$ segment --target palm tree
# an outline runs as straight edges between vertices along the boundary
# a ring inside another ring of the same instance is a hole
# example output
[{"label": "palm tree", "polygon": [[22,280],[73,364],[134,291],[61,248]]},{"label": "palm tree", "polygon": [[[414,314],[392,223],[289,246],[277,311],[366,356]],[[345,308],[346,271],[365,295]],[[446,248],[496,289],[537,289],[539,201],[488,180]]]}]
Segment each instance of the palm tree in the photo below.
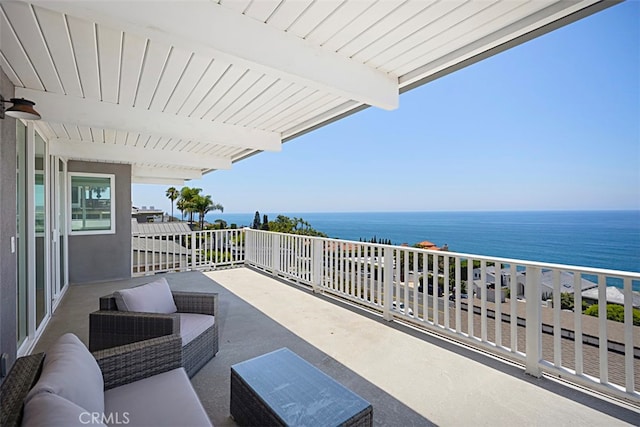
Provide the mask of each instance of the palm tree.
[{"label": "palm tree", "polygon": [[181,220],[184,221],[184,217],[185,205],[183,200],[179,199],[178,200],[176,204],[177,209],[181,211]]},{"label": "palm tree", "polygon": [[187,212],[189,215],[189,222],[193,224],[193,216],[194,212],[197,212],[194,207],[194,202],[199,195],[202,189],[198,188],[183,187],[180,191],[178,202],[179,207],[183,212]]},{"label": "palm tree", "polygon": [[222,212],[224,209],[222,205],[217,203],[214,203],[210,195],[202,196],[198,194],[193,200],[193,205],[194,211],[199,214],[199,225],[201,230],[204,229],[205,216],[208,212],[218,210]]},{"label": "palm tree", "polygon": [[171,219],[169,220],[173,221],[174,209],[174,204],[175,200],[179,197],[180,194],[178,190],[174,187],[169,187],[166,191],[166,196],[171,202]]}]

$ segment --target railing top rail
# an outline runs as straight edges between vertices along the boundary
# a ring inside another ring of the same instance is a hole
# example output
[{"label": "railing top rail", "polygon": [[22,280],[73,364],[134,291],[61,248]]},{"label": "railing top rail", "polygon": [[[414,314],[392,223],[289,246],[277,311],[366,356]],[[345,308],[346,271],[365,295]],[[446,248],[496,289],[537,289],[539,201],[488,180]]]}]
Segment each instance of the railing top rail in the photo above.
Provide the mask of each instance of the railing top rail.
[{"label": "railing top rail", "polygon": [[[569,272],[578,272],[587,274],[613,276],[635,280],[640,280],[640,272],[634,272],[564,264],[517,259],[465,253],[460,252],[433,250],[405,246],[380,244],[334,238],[327,238],[314,236],[298,235],[293,235],[301,238],[353,244],[366,245],[371,247],[399,249],[424,253],[438,255],[442,255],[447,254],[453,257],[468,259],[479,259],[497,263],[508,264],[513,264],[526,267],[537,267],[543,269],[557,269]],[[244,229],[252,232],[285,235],[288,233],[283,233],[246,228]]]}]

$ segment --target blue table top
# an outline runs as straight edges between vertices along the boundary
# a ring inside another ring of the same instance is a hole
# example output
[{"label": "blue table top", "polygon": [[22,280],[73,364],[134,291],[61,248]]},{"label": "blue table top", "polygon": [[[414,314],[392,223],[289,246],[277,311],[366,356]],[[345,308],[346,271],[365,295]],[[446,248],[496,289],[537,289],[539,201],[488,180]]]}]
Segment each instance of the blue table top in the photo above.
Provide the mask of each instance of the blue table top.
[{"label": "blue table top", "polygon": [[360,397],[288,349],[283,348],[237,364],[231,367],[244,381],[282,420],[285,424],[293,426],[338,426],[370,406],[370,403]]}]

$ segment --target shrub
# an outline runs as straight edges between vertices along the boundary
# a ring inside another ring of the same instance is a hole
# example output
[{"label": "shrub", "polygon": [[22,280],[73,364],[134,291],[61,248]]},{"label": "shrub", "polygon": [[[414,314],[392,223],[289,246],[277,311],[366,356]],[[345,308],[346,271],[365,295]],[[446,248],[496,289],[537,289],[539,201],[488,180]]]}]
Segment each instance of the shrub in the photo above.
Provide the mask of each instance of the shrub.
[{"label": "shrub", "polygon": [[[622,305],[614,304],[607,304],[607,319],[619,322],[624,322],[624,308]],[[596,317],[598,317],[598,304],[592,305],[584,311],[584,314]],[[633,325],[640,326],[640,309],[633,308]]]}]

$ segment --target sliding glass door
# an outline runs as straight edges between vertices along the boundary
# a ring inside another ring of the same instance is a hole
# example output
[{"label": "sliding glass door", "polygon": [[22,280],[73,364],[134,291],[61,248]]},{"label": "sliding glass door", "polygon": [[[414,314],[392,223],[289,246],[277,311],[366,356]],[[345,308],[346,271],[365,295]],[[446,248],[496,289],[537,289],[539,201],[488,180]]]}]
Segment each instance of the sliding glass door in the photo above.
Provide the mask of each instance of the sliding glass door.
[{"label": "sliding glass door", "polygon": [[17,254],[17,344],[18,348],[24,343],[28,335],[28,277],[27,228],[27,187],[26,183],[27,171],[27,159],[26,155],[27,137],[27,130],[25,125],[21,121],[16,121],[17,151],[17,216],[16,221],[17,227],[16,238]]},{"label": "sliding glass door", "polygon": [[48,281],[49,264],[47,255],[48,251],[48,242],[47,203],[48,199],[47,194],[47,182],[46,178],[48,169],[45,143],[38,133],[34,133],[34,171],[33,175],[34,181],[33,185],[34,215],[35,221],[33,225],[35,233],[35,325],[36,330],[41,325],[42,321],[49,312],[50,306],[49,289],[47,285]]},{"label": "sliding glass door", "polygon": [[55,306],[62,290],[67,283],[66,248],[66,162],[57,157],[51,157],[50,168],[50,199],[51,238],[50,242],[51,264],[51,295],[53,306]]},{"label": "sliding glass door", "polygon": [[47,152],[47,145],[31,124],[26,125],[17,120],[16,130],[17,140],[17,216],[16,220],[17,248],[17,342],[20,355],[28,352],[52,311],[52,300],[58,296],[66,283],[66,263],[64,213],[64,188],[66,165],[59,159],[51,160]]}]

